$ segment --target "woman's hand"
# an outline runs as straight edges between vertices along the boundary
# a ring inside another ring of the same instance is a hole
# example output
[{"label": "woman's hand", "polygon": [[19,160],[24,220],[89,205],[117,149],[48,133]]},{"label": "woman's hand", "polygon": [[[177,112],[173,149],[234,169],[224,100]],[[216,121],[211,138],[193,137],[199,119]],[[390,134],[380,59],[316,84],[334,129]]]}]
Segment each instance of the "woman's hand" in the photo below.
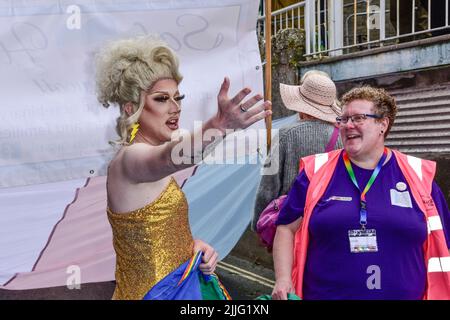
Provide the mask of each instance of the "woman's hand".
[{"label": "woman's hand", "polygon": [[257,106],[255,105],[264,98],[259,94],[256,95],[244,102],[243,101],[246,96],[252,91],[248,88],[242,89],[237,95],[230,99],[228,95],[230,84],[230,80],[226,77],[221,86],[218,96],[218,112],[215,118],[216,128],[220,130],[224,133],[226,129],[244,129],[256,122],[263,119],[272,114],[272,111],[270,110],[271,102],[267,101]]},{"label": "woman's hand", "polygon": [[275,300],[287,300],[287,294],[290,293],[294,293],[293,285],[291,279],[281,279],[276,281],[272,294],[272,299]]},{"label": "woman's hand", "polygon": [[203,273],[208,275],[214,273],[216,267],[218,262],[218,254],[214,249],[213,247],[199,239],[195,239],[194,242],[194,254],[198,252],[199,251],[203,251],[202,262],[199,266],[199,268]]}]

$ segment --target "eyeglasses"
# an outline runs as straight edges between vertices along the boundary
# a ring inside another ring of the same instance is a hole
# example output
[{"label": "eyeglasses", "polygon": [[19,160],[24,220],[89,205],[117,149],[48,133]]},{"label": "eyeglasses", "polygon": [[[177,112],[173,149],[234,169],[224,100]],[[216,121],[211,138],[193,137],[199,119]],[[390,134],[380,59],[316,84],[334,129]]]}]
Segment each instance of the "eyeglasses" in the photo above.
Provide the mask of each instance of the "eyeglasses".
[{"label": "eyeglasses", "polygon": [[350,116],[337,117],[336,120],[336,121],[338,125],[342,125],[347,124],[350,118],[354,125],[361,125],[367,118],[368,117],[377,119],[381,119],[383,117],[375,114],[355,114]]}]

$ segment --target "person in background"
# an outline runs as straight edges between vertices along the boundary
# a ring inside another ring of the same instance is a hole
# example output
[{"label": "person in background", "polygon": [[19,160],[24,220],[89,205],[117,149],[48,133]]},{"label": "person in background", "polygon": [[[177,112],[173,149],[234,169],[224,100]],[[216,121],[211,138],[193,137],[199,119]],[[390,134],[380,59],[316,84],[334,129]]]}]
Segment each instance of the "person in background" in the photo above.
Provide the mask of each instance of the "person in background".
[{"label": "person in background", "polygon": [[[274,143],[271,151],[266,160],[264,167],[269,168],[278,167],[278,171],[274,174],[263,173],[258,189],[254,207],[254,213],[252,221],[252,230],[256,231],[256,225],[261,213],[271,201],[283,195],[287,194],[298,173],[300,159],[307,155],[325,152],[326,148],[334,149],[342,147],[341,142],[336,140],[337,136],[336,118],[341,113],[336,97],[336,86],[327,73],[312,69],[303,75],[300,86],[280,84],[280,93],[285,107],[298,113],[298,118],[296,122],[280,129],[277,137],[273,139]],[[278,161],[278,165],[273,163]]]}]

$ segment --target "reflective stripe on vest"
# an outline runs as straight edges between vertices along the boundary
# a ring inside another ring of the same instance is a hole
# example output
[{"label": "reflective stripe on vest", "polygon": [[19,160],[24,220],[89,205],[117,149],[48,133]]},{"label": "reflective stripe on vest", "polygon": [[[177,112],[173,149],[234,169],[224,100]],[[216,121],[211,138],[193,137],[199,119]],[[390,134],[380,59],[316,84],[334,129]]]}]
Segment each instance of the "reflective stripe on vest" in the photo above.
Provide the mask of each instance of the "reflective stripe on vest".
[{"label": "reflective stripe on vest", "polygon": [[422,182],[422,159],[408,155],[407,156],[407,160],[409,164],[414,171]]},{"label": "reflective stripe on vest", "polygon": [[443,230],[443,227],[440,216],[439,215],[437,216],[428,217],[427,221],[428,231],[428,235],[431,231],[442,230]]},{"label": "reflective stripe on vest", "polygon": [[434,272],[450,272],[450,257],[433,257],[429,259],[428,264],[428,268],[427,270],[429,273]]},{"label": "reflective stripe on vest", "polygon": [[318,173],[317,172],[328,160],[328,153],[323,153],[321,154],[316,154],[315,156],[314,169],[314,173]]}]

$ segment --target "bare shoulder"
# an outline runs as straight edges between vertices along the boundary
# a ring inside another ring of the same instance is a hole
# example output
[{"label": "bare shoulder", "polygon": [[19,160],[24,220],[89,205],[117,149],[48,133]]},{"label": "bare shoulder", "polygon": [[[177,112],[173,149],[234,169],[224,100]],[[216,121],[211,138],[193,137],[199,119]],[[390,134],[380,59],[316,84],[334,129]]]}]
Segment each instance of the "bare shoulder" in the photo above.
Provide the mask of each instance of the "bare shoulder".
[{"label": "bare shoulder", "polygon": [[[143,143],[138,143],[125,147],[121,156],[118,160],[124,175],[129,179],[135,182],[152,182],[159,180],[169,174],[159,175],[156,172],[161,171],[166,172],[165,168],[168,163],[165,156],[164,149],[165,145],[154,146]],[[154,171],[156,167],[158,170]]]},{"label": "bare shoulder", "polygon": [[138,144],[134,144],[130,146],[125,146],[120,149],[116,154],[112,160],[109,165],[108,172],[108,176],[109,180],[113,180],[118,179],[122,180],[126,179],[128,175],[125,169],[126,162],[131,162],[130,166],[141,158],[145,156],[149,152],[151,152],[151,146],[144,144],[140,143]]},{"label": "bare shoulder", "polygon": [[108,207],[114,212],[128,212],[144,206],[158,197],[167,185],[169,181],[170,177],[168,176],[153,182],[139,182],[128,174],[124,168],[124,162],[126,157],[139,157],[139,152],[148,152],[153,147],[147,148],[144,144],[138,145],[124,147],[118,152],[111,162],[108,168],[107,187]]},{"label": "bare shoulder", "polygon": [[132,167],[135,162],[139,159],[145,156],[145,154],[151,151],[151,146],[144,144],[138,143],[140,144],[134,144],[130,146],[124,146],[119,150],[111,161],[108,168],[108,179],[110,182],[115,181],[113,182],[119,181],[128,183],[132,182],[128,174],[125,166],[126,162],[130,163],[129,167]]},{"label": "bare shoulder", "polygon": [[123,147],[122,154],[121,153],[122,159],[120,160],[128,160],[136,158],[140,158],[145,156],[150,152],[154,151],[159,148],[145,143],[137,143],[129,146]]},{"label": "bare shoulder", "polygon": [[107,181],[110,185],[111,183],[115,184],[117,180],[122,180],[123,178],[123,168],[122,163],[124,154],[126,150],[126,147],[122,147],[116,154],[110,162],[108,168],[107,173],[107,177],[108,177]]}]

